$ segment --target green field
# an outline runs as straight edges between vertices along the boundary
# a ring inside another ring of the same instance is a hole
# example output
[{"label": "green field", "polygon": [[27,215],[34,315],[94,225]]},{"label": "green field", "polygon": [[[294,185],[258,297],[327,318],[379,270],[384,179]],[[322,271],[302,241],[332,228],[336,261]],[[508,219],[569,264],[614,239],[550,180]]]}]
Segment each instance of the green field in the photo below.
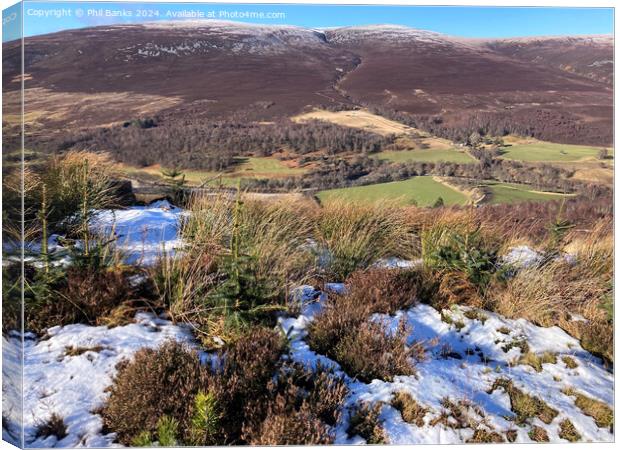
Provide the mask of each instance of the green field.
[{"label": "green field", "polygon": [[557,200],[567,196],[565,194],[553,193],[548,193],[536,191],[530,186],[510,183],[492,183],[490,182],[484,185],[489,188],[492,195],[488,202],[492,204],[507,203],[516,203],[526,201],[542,201]]},{"label": "green field", "polygon": [[[506,159],[525,161],[540,162],[546,161],[551,162],[555,161],[564,162],[577,161],[586,158],[597,158],[599,152],[602,148],[585,146],[560,144],[543,142],[538,142],[534,143],[513,145],[502,148],[502,157]],[[612,150],[609,150],[610,155]]]},{"label": "green field", "polygon": [[365,202],[371,203],[387,199],[397,201],[400,205],[415,204],[422,206],[432,206],[440,196],[446,205],[462,205],[468,202],[468,197],[452,189],[428,176],[420,176],[401,181],[321,191],[317,195],[321,201],[327,201],[331,199],[341,198],[352,201]]},{"label": "green field", "polygon": [[476,161],[466,153],[455,149],[417,149],[413,150],[393,151],[385,151],[377,153],[373,157],[398,163],[405,162],[438,162],[442,161],[467,164],[466,163],[474,163]]}]

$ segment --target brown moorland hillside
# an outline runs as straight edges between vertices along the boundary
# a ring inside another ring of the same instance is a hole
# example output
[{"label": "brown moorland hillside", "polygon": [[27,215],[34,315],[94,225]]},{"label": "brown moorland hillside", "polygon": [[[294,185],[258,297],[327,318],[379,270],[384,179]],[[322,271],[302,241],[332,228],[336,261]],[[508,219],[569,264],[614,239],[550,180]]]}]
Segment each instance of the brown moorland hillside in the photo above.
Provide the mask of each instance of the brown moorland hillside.
[{"label": "brown moorland hillside", "polygon": [[[204,21],[194,22],[107,26],[64,31],[25,39],[25,95],[28,131],[33,135],[42,136],[91,127],[102,127],[159,114],[178,119],[190,119],[264,121],[287,118],[316,106],[348,107],[362,105],[409,113],[422,119],[436,121],[449,130],[491,122],[497,132],[509,125],[511,131],[558,142],[609,145],[612,140],[612,99],[610,81],[613,67],[613,38],[578,37],[483,41],[468,40],[399,26],[372,26],[339,28],[320,31],[289,26],[264,26],[225,22]],[[19,110],[19,66],[11,63],[19,51],[19,42],[4,43],[3,87],[6,111]]]}]

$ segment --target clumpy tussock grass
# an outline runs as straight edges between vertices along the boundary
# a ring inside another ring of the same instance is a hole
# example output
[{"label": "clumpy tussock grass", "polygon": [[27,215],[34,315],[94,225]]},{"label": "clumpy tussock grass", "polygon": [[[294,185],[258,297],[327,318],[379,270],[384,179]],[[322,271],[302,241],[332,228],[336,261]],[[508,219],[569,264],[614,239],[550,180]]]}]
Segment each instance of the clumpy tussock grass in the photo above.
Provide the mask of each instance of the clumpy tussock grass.
[{"label": "clumpy tussock grass", "polygon": [[411,258],[416,254],[414,227],[408,224],[399,208],[389,205],[366,205],[338,200],[325,203],[316,217],[316,237],[320,251],[324,251],[323,263],[325,274],[333,279],[341,281],[356,270],[368,267],[381,258],[393,256]]},{"label": "clumpy tussock grass", "polygon": [[173,315],[196,326],[201,335],[216,335],[225,341],[234,340],[236,334],[255,323],[274,324],[274,314],[287,308],[286,297],[291,288],[303,283],[312,273],[313,256],[307,244],[312,237],[312,221],[299,217],[299,205],[283,202],[269,202],[246,198],[240,190],[235,197],[228,194],[194,196],[188,203],[189,216],[181,228],[181,235],[190,245],[183,249],[180,262],[163,260],[154,276],[160,297],[170,305]]},{"label": "clumpy tussock grass", "polygon": [[559,432],[558,434],[560,438],[565,439],[571,442],[576,442],[581,439],[581,435],[577,431],[575,427],[572,422],[568,419],[564,419],[560,424]]},{"label": "clumpy tussock grass", "polygon": [[563,390],[564,394],[575,398],[575,404],[584,414],[593,418],[597,426],[603,428],[608,428],[611,430],[613,427],[613,410],[605,403],[582,394],[571,388],[567,388]]},{"label": "clumpy tussock grass", "polygon": [[429,410],[420,405],[412,395],[404,391],[400,391],[395,394],[391,402],[392,406],[401,412],[401,415],[404,421],[417,426],[420,427],[424,426],[424,417]]},{"label": "clumpy tussock grass", "polygon": [[540,355],[532,352],[528,352],[521,355],[518,361],[518,364],[528,365],[534,368],[537,372],[541,372],[543,369],[543,364],[557,364],[557,356],[550,352],[545,352]]},{"label": "clumpy tussock grass", "polygon": [[[524,318],[540,326],[558,326],[581,341],[581,345],[588,351],[609,361],[613,361],[613,320],[607,312],[613,284],[613,242],[610,235],[598,236],[584,241],[570,248],[574,256],[574,261],[567,261],[563,258],[552,260],[541,267],[523,269],[518,272],[504,284],[494,283],[493,288],[488,291],[485,300],[487,307],[509,318]],[[583,316],[587,321],[573,320],[575,315]]]},{"label": "clumpy tussock grass", "polygon": [[558,411],[548,406],[543,400],[525,393],[521,390],[515,387],[511,380],[499,378],[495,381],[490,391],[491,394],[496,388],[503,388],[510,398],[511,410],[516,414],[516,423],[521,424],[525,423],[530,419],[536,417],[548,425],[558,415]]},{"label": "clumpy tussock grass", "polygon": [[549,442],[549,438],[547,433],[545,429],[541,427],[537,426],[532,426],[531,430],[528,433],[528,435],[533,441],[538,442]]}]

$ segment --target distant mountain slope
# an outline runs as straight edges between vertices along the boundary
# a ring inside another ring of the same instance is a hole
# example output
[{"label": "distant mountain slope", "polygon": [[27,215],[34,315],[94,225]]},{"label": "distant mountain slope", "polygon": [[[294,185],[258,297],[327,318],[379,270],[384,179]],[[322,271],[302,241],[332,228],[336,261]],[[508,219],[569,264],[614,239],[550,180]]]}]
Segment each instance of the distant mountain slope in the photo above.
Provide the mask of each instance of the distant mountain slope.
[{"label": "distant mountain slope", "polygon": [[582,37],[552,37],[503,39],[486,42],[489,48],[508,57],[546,66],[553,67],[611,85],[613,81],[613,36],[584,36]]},{"label": "distant mountain slope", "polygon": [[[306,107],[340,103],[372,105],[424,115],[443,115],[446,124],[480,113],[495,115],[514,121],[548,120],[567,141],[594,143],[611,143],[613,50],[612,37],[476,40],[455,38],[428,31],[388,25],[338,28],[320,31],[290,26],[266,26],[214,21],[195,21],[94,27],[33,37],[25,39],[26,110],[47,112],[39,115],[40,124],[58,127],[97,126],[164,111],[170,115],[214,118],[235,116],[257,121],[296,114]],[[10,93],[4,107],[15,107],[18,88],[19,65],[13,63],[19,51],[18,42],[4,43],[3,91]],[[57,93],[71,99],[71,105],[59,106]],[[115,99],[123,93],[123,103]]]}]

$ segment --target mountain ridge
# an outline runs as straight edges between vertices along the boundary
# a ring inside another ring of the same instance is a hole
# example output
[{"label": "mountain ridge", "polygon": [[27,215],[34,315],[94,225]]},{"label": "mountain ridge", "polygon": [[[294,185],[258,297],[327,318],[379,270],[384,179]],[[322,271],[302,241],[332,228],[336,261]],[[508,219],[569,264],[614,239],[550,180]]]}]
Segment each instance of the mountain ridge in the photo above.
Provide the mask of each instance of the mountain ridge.
[{"label": "mountain ridge", "polygon": [[[554,136],[570,141],[582,139],[591,144],[612,142],[611,85],[613,77],[613,41],[605,37],[510,38],[495,40],[461,38],[425,30],[389,24],[315,29],[286,25],[264,25],[239,22],[203,20],[158,22],[84,28],[25,38],[26,104],[38,111],[53,111],[58,107],[50,100],[61,93],[85,97],[87,113],[76,107],[40,118],[43,124],[59,127],[99,126],[128,119],[127,109],[106,99],[106,115],[94,108],[104,97],[124,93],[135,98],[136,109],[144,116],[166,112],[215,119],[233,115],[259,121],[294,115],[309,107],[342,105],[386,108],[410,114],[441,116],[447,125],[475,114],[487,114],[528,125],[534,116],[560,127]],[[18,94],[21,65],[13,62],[19,61],[20,43],[4,43],[3,89],[9,98]],[[169,102],[152,101],[160,97],[175,99],[171,108]],[[15,99],[7,107],[17,106]]]}]

